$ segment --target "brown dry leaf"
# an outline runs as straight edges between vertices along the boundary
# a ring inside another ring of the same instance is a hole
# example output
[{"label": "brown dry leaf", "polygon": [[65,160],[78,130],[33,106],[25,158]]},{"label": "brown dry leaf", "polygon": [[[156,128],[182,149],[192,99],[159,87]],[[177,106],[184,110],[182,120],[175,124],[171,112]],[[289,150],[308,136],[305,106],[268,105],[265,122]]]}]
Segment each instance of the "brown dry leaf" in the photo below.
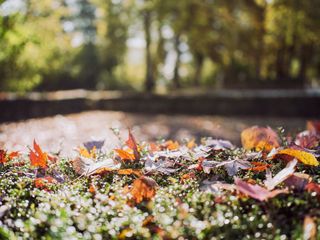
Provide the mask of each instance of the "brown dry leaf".
[{"label": "brown dry leaf", "polygon": [[316,240],[317,230],[317,225],[314,218],[308,215],[304,217],[303,232],[303,239],[306,240]]},{"label": "brown dry leaf", "polygon": [[126,144],[129,148],[133,150],[133,154],[135,158],[135,160],[139,160],[140,158],[140,154],[139,150],[138,145],[133,135],[132,134],[130,129],[129,128],[129,132],[128,141],[127,139]]},{"label": "brown dry leaf", "polygon": [[30,151],[29,157],[31,162],[31,166],[45,168],[47,167],[47,163],[48,157],[47,153],[43,152],[39,145],[37,144],[35,140],[34,141],[33,146],[35,151],[31,150]]},{"label": "brown dry leaf", "polygon": [[266,152],[270,152],[273,148],[277,148],[280,146],[279,142],[279,138],[276,132],[274,131],[269,127],[265,128],[263,127],[253,126],[253,127],[243,130],[241,134],[241,140],[243,148],[249,150],[253,149],[257,151],[261,151],[262,150]]},{"label": "brown dry leaf", "polygon": [[143,176],[142,176],[134,181],[131,189],[130,192],[132,196],[132,200],[137,204],[138,204],[145,200],[148,201],[152,199],[155,195],[156,193],[157,183],[151,178]]},{"label": "brown dry leaf", "polygon": [[282,158],[281,155],[289,156],[291,159],[295,158],[299,161],[307,165],[316,166],[320,165],[319,164],[319,163],[313,154],[300,150],[289,148],[278,151],[277,153],[273,158],[279,157]]}]

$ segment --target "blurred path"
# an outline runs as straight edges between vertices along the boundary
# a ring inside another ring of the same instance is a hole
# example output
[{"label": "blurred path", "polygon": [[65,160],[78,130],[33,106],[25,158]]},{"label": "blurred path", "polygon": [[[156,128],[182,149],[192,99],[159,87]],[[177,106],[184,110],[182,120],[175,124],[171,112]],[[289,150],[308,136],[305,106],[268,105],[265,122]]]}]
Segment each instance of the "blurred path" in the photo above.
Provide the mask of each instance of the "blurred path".
[{"label": "blurred path", "polygon": [[57,152],[61,150],[63,156],[71,156],[74,152],[74,148],[80,145],[82,142],[94,139],[106,139],[106,148],[110,149],[115,147],[120,144],[118,139],[110,128],[119,128],[121,138],[127,139],[127,127],[132,128],[134,134],[139,141],[155,140],[161,138],[180,140],[194,137],[198,139],[210,136],[216,138],[230,139],[235,144],[240,144],[240,132],[248,126],[257,125],[276,127],[283,126],[287,130],[291,132],[296,132],[304,129],[305,125],[305,119],[279,118],[251,118],[229,117],[214,116],[156,115],[135,114],[119,112],[97,111],[90,111],[77,114],[72,114],[63,116],[59,115],[51,117],[36,119],[32,119],[25,121],[0,125],[0,148],[11,150],[27,151],[27,145],[31,145],[34,138],[47,151]]}]

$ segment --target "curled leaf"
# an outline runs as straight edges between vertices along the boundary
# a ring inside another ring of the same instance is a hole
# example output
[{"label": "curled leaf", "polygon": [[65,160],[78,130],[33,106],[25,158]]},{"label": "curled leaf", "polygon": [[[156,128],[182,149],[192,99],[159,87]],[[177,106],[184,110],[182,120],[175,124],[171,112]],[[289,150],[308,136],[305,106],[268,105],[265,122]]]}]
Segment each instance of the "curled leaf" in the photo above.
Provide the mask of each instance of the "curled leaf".
[{"label": "curled leaf", "polygon": [[274,131],[269,127],[265,128],[263,127],[253,126],[253,127],[243,130],[241,134],[241,140],[243,148],[249,150],[253,149],[257,151],[261,151],[262,150],[266,152],[270,152],[273,148],[277,148],[280,146],[279,142],[279,138],[276,132]]},{"label": "curled leaf", "polygon": [[288,156],[292,159],[292,158],[296,158],[299,161],[307,165],[316,166],[320,165],[319,164],[319,163],[313,154],[300,150],[290,148],[286,148],[288,149],[279,150],[275,156],[275,157],[279,156],[280,157],[279,155],[283,155]]},{"label": "curled leaf", "polygon": [[289,162],[284,169],[283,169],[273,177],[272,176],[270,171],[267,172],[266,179],[264,182],[264,183],[268,190],[271,190],[275,188],[275,186],[276,186],[281,183],[294,173],[296,164],[297,164],[297,160],[295,158],[294,160]]}]

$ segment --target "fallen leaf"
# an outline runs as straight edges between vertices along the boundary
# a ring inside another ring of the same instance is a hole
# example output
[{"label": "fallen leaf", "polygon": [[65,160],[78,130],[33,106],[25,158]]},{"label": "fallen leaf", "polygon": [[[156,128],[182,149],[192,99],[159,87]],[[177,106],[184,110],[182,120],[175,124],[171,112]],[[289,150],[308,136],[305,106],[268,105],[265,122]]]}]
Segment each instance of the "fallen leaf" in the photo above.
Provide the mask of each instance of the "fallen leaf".
[{"label": "fallen leaf", "polygon": [[284,169],[283,169],[273,177],[272,178],[271,171],[267,171],[266,178],[266,179],[264,182],[264,183],[268,190],[273,190],[275,187],[276,186],[281,183],[294,173],[296,164],[297,164],[297,160],[295,158],[294,160],[289,162]]},{"label": "fallen leaf", "polygon": [[319,132],[317,135],[315,132],[307,130],[302,132],[297,135],[295,140],[294,143],[297,146],[308,149],[313,149],[319,146],[320,138]]},{"label": "fallen leaf", "polygon": [[210,169],[215,168],[221,167],[223,166],[226,170],[229,176],[234,176],[239,170],[240,169],[247,169],[251,167],[251,165],[249,161],[239,159],[236,159],[232,160],[227,160],[222,162],[214,161],[208,161],[206,160],[202,162],[202,167],[204,171],[204,172],[209,173],[210,171]]},{"label": "fallen leaf", "polygon": [[1,149],[0,152],[0,164],[2,164],[6,162],[7,162],[7,155],[6,151]]},{"label": "fallen leaf", "polygon": [[36,178],[34,181],[35,187],[41,189],[47,190],[48,183],[49,184],[56,184],[58,183],[57,180],[50,176],[46,176],[44,177]]},{"label": "fallen leaf", "polygon": [[161,149],[164,149],[171,150],[171,151],[179,149],[180,146],[178,142],[176,141],[169,140],[164,143],[160,145]]},{"label": "fallen leaf", "polygon": [[85,158],[80,156],[75,159],[71,161],[73,168],[77,174],[81,175],[85,175],[87,176],[97,174],[101,174],[115,170],[121,169],[120,168],[121,164],[117,162],[112,159],[107,159],[102,161],[96,162],[89,158]]},{"label": "fallen leaf", "polygon": [[129,134],[127,142],[126,140],[126,145],[131,149],[133,150],[133,154],[135,158],[135,160],[139,160],[140,158],[140,154],[138,146],[136,141],[133,135],[132,134],[130,128],[129,130]]},{"label": "fallen leaf", "polygon": [[187,173],[181,176],[180,181],[182,183],[184,183],[188,180],[192,179],[196,179],[196,176],[194,172],[190,172],[188,173]]},{"label": "fallen leaf", "polygon": [[43,152],[39,145],[37,144],[35,140],[34,140],[33,144],[34,150],[35,151],[31,150],[30,151],[29,157],[31,162],[31,166],[45,168],[47,167],[47,162],[48,158],[47,153]]},{"label": "fallen leaf", "polygon": [[290,176],[284,181],[285,185],[296,190],[300,191],[304,190],[307,184],[311,182],[312,178],[311,179],[310,175],[302,173],[294,173]]},{"label": "fallen leaf", "polygon": [[119,149],[114,149],[114,150],[118,155],[121,159],[122,160],[129,160],[133,161],[136,160],[135,156],[131,149],[127,150]]},{"label": "fallen leaf", "polygon": [[317,230],[317,225],[314,218],[308,215],[306,217],[305,215],[303,226],[303,239],[306,240],[316,240]]},{"label": "fallen leaf", "polygon": [[97,194],[96,193],[96,188],[94,184],[92,182],[89,187],[89,192],[93,195]]},{"label": "fallen leaf", "polygon": [[319,119],[318,121],[316,120],[312,120],[314,121],[307,121],[307,130],[316,134],[320,134],[320,123]]},{"label": "fallen leaf", "polygon": [[190,149],[192,149],[196,146],[195,141],[195,139],[191,139],[191,140],[187,142],[186,146]]},{"label": "fallen leaf", "polygon": [[255,166],[247,169],[245,170],[249,170],[255,172],[261,172],[267,170],[270,166],[271,168],[271,164],[269,164],[258,162],[249,162],[253,165]]},{"label": "fallen leaf", "polygon": [[20,153],[18,152],[20,151],[16,151],[9,153],[8,157],[10,161],[11,160],[14,158],[18,157]]},{"label": "fallen leaf", "polygon": [[116,172],[120,175],[135,175],[139,177],[143,175],[142,174],[140,170],[136,169],[120,169]]},{"label": "fallen leaf", "polygon": [[253,126],[253,127],[243,130],[241,134],[241,140],[243,148],[248,149],[246,150],[251,150],[253,149],[257,151],[261,151],[262,150],[266,152],[270,152],[273,148],[277,148],[280,146],[279,142],[279,138],[276,132],[274,131],[269,127],[265,128],[263,127]]},{"label": "fallen leaf", "polygon": [[240,192],[252,198],[256,199],[260,201],[265,201],[276,196],[281,193],[286,193],[289,192],[285,189],[280,190],[276,190],[270,191],[258,185],[253,185],[241,180],[242,179],[236,178],[235,179],[236,189]]},{"label": "fallen leaf", "polygon": [[154,156],[148,156],[145,161],[145,170],[148,172],[160,172],[166,174],[171,174],[179,170],[175,168],[174,169],[175,163],[176,162],[166,158],[163,159],[159,158],[158,159],[158,155]]},{"label": "fallen leaf", "polygon": [[130,192],[132,196],[132,200],[137,204],[141,203],[143,201],[148,201],[152,199],[155,195],[156,193],[157,183],[152,179],[148,177],[142,176],[141,177],[137,179],[134,181],[131,189]]},{"label": "fallen leaf", "polygon": [[151,152],[155,152],[160,150],[159,146],[153,142],[149,143],[149,148]]},{"label": "fallen leaf", "polygon": [[96,141],[92,140],[94,141],[90,141],[83,143],[84,146],[88,152],[92,151],[94,148],[98,150],[101,150],[105,142],[105,140]]},{"label": "fallen leaf", "polygon": [[215,194],[221,194],[223,189],[231,192],[233,192],[236,188],[234,184],[229,184],[224,182],[218,181],[211,181],[207,179],[202,182],[200,188],[201,191],[209,192]]},{"label": "fallen leaf", "polygon": [[231,142],[226,140],[216,139],[209,138],[207,139],[206,139],[204,144],[205,146],[210,148],[210,150],[217,151],[225,150],[226,149],[230,149],[234,148],[234,146]]},{"label": "fallen leaf", "polygon": [[317,184],[313,182],[309,183],[308,183],[305,188],[308,192],[315,192],[320,198],[320,184]]},{"label": "fallen leaf", "polygon": [[299,161],[307,165],[316,166],[320,165],[319,164],[319,163],[313,154],[303,151],[290,148],[289,148],[278,151],[277,154],[273,157],[280,157],[281,159],[281,155],[285,155],[290,157],[291,159],[295,158]]}]

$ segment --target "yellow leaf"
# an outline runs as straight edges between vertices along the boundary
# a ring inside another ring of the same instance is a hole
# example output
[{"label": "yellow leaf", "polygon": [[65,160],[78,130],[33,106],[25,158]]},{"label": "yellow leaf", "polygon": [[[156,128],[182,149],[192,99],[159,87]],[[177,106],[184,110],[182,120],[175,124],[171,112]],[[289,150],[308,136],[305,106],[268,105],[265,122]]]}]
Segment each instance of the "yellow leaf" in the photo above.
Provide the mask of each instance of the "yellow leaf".
[{"label": "yellow leaf", "polygon": [[315,157],[315,156],[310,153],[304,151],[288,148],[286,149],[280,150],[277,154],[277,155],[280,154],[288,155],[295,158],[299,161],[307,165],[318,166],[319,164],[319,163]]},{"label": "yellow leaf", "polygon": [[277,133],[272,130],[272,129],[268,127],[268,128],[253,126],[253,127],[243,130],[241,134],[241,141],[244,148],[248,150],[254,149],[257,151],[264,150],[265,152],[269,152],[274,148],[280,147],[279,140]]}]

